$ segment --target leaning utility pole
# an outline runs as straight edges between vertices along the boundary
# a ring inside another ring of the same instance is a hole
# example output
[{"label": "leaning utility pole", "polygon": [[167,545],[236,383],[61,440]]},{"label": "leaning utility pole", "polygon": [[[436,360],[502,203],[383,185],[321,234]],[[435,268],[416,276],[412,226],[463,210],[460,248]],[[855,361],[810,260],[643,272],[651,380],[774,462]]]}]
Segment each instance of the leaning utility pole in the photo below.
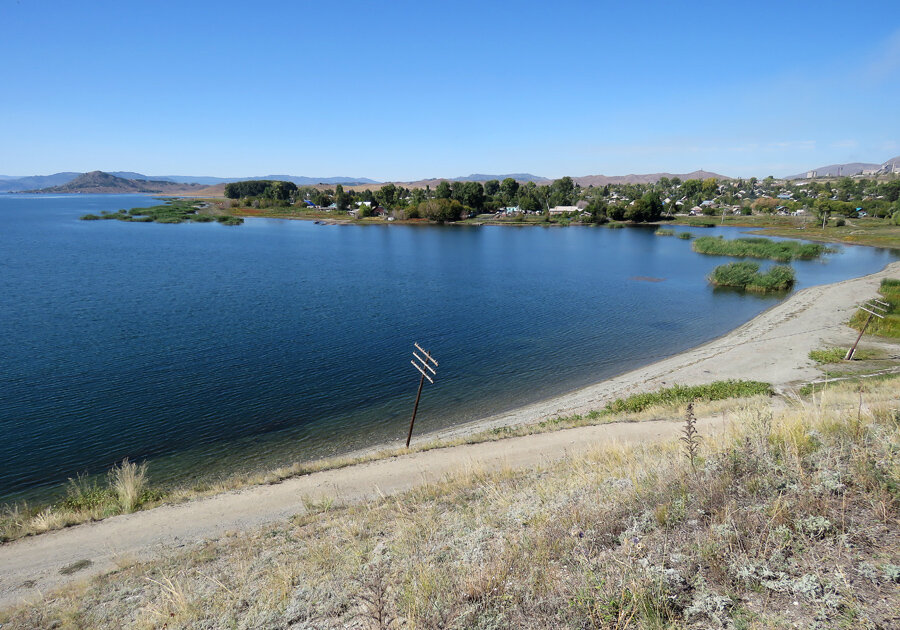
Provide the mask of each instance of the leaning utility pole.
[{"label": "leaning utility pole", "polygon": [[426,379],[433,384],[434,382],[431,376],[427,374],[426,370],[436,377],[436,371],[429,365],[432,364],[437,367],[438,363],[428,352],[423,349],[416,343],[414,343],[415,348],[425,356],[423,358],[413,351],[414,360],[410,360],[412,364],[421,374],[420,382],[418,388],[413,412],[406,442],[407,449],[410,443],[415,419],[424,381]]},{"label": "leaning utility pole", "polygon": [[844,360],[851,360],[861,339],[873,317],[883,318],[889,307],[889,304],[877,299],[872,299],[858,307],[869,314],[855,342],[846,355]]}]

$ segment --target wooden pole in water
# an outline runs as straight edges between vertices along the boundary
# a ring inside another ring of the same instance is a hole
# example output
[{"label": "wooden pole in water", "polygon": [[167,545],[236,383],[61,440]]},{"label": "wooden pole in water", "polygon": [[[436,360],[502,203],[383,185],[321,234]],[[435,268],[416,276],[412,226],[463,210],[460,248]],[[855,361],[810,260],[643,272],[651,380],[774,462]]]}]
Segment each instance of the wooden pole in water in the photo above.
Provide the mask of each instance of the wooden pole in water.
[{"label": "wooden pole in water", "polygon": [[420,377],[420,381],[415,401],[414,408],[412,415],[407,438],[406,443],[406,448],[410,447],[409,446],[412,434],[418,406],[424,382],[425,378],[424,372]]},{"label": "wooden pole in water", "polygon": [[[436,372],[431,364],[437,367],[438,363],[429,353],[416,343],[414,343],[415,350],[413,352],[414,360],[411,360],[411,364],[419,371],[421,375],[407,437],[406,444],[407,449],[410,443],[418,407],[425,379],[434,384],[434,379],[427,373],[429,372],[436,377]],[[417,349],[424,357],[416,353]]]}]

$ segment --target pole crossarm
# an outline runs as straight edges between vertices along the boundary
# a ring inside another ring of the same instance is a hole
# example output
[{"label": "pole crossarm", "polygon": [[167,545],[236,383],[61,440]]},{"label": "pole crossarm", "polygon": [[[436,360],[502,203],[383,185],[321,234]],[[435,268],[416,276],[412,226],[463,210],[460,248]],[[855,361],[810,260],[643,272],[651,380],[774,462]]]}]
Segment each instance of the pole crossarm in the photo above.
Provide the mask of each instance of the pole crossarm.
[{"label": "pole crossarm", "polygon": [[871,310],[865,306],[859,306],[860,310],[862,310],[875,316],[876,317],[883,319],[884,315],[881,313],[877,311],[873,310]]},{"label": "pole crossarm", "polygon": [[432,378],[427,374],[425,372],[415,361],[411,361],[411,363],[422,375],[424,377],[431,383],[433,384],[434,382]]},{"label": "pole crossarm", "polygon": [[436,373],[434,369],[430,366],[426,360],[420,357],[414,352],[413,351],[413,356],[421,362],[424,367],[428,369],[431,373],[436,375]]},{"label": "pole crossarm", "polygon": [[416,348],[426,356],[428,360],[434,363],[435,367],[437,367],[438,363],[433,357],[432,358],[428,352],[421,348],[418,343],[414,343],[415,348]]}]

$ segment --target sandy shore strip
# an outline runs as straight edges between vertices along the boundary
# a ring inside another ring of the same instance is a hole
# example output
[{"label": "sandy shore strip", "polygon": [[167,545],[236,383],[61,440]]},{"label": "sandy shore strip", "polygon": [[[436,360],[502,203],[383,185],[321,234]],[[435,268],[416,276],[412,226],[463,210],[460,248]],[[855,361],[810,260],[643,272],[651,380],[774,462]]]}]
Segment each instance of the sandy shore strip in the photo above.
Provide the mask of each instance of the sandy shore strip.
[{"label": "sandy shore strip", "polygon": [[[0,608],[13,605],[70,582],[113,570],[122,563],[153,558],[206,540],[279,521],[305,512],[307,502],[333,497],[338,503],[361,501],[410,489],[470,467],[488,470],[504,467],[523,468],[540,466],[606,442],[642,443],[673,439],[681,428],[679,424],[662,421],[591,426],[410,454],[290,479],[275,485],[256,486],[203,499],[115,517],[0,545]],[[765,380],[784,390],[798,383],[815,379],[820,375],[807,355],[812,348],[850,345],[857,334],[845,324],[861,301],[874,297],[882,277],[900,277],[900,261],[875,274],[829,285],[805,289],[723,337],[686,352],[575,392],[462,426],[419,437],[419,441],[470,433],[496,427],[536,422],[546,418],[598,409],[610,399],[677,384],[695,384],[730,378]],[[708,435],[725,427],[723,419],[703,419],[700,432]]]}]

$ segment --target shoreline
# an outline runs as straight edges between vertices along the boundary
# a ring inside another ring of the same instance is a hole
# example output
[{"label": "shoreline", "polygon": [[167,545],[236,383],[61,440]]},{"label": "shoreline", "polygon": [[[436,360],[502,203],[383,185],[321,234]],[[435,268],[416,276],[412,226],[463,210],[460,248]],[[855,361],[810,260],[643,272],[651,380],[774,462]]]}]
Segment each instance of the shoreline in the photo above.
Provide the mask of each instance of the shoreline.
[{"label": "shoreline", "polygon": [[[116,569],[123,564],[153,559],[210,540],[267,525],[315,510],[316,501],[355,503],[404,492],[466,469],[523,469],[543,466],[596,446],[613,443],[649,444],[678,438],[681,424],[662,419],[635,422],[618,422],[585,426],[484,442],[409,452],[397,449],[389,456],[347,466],[322,470],[207,496],[30,536],[0,545],[0,609],[64,585]],[[859,301],[873,297],[882,277],[900,276],[900,262],[892,262],[874,274],[804,289],[723,336],[692,349],[575,391],[456,427],[420,435],[413,440],[413,445],[467,435],[504,426],[521,425],[598,408],[613,398],[678,384],[688,385],[730,378],[766,380],[782,393],[789,393],[794,385],[819,376],[819,371],[807,353],[825,344],[842,345],[855,339],[856,332],[845,324]],[[703,435],[713,435],[729,425],[724,417],[717,416],[698,419]],[[898,343],[876,341],[897,350]],[[366,452],[385,450],[382,445],[369,448]],[[81,567],[77,573],[66,571],[73,566]]]}]

